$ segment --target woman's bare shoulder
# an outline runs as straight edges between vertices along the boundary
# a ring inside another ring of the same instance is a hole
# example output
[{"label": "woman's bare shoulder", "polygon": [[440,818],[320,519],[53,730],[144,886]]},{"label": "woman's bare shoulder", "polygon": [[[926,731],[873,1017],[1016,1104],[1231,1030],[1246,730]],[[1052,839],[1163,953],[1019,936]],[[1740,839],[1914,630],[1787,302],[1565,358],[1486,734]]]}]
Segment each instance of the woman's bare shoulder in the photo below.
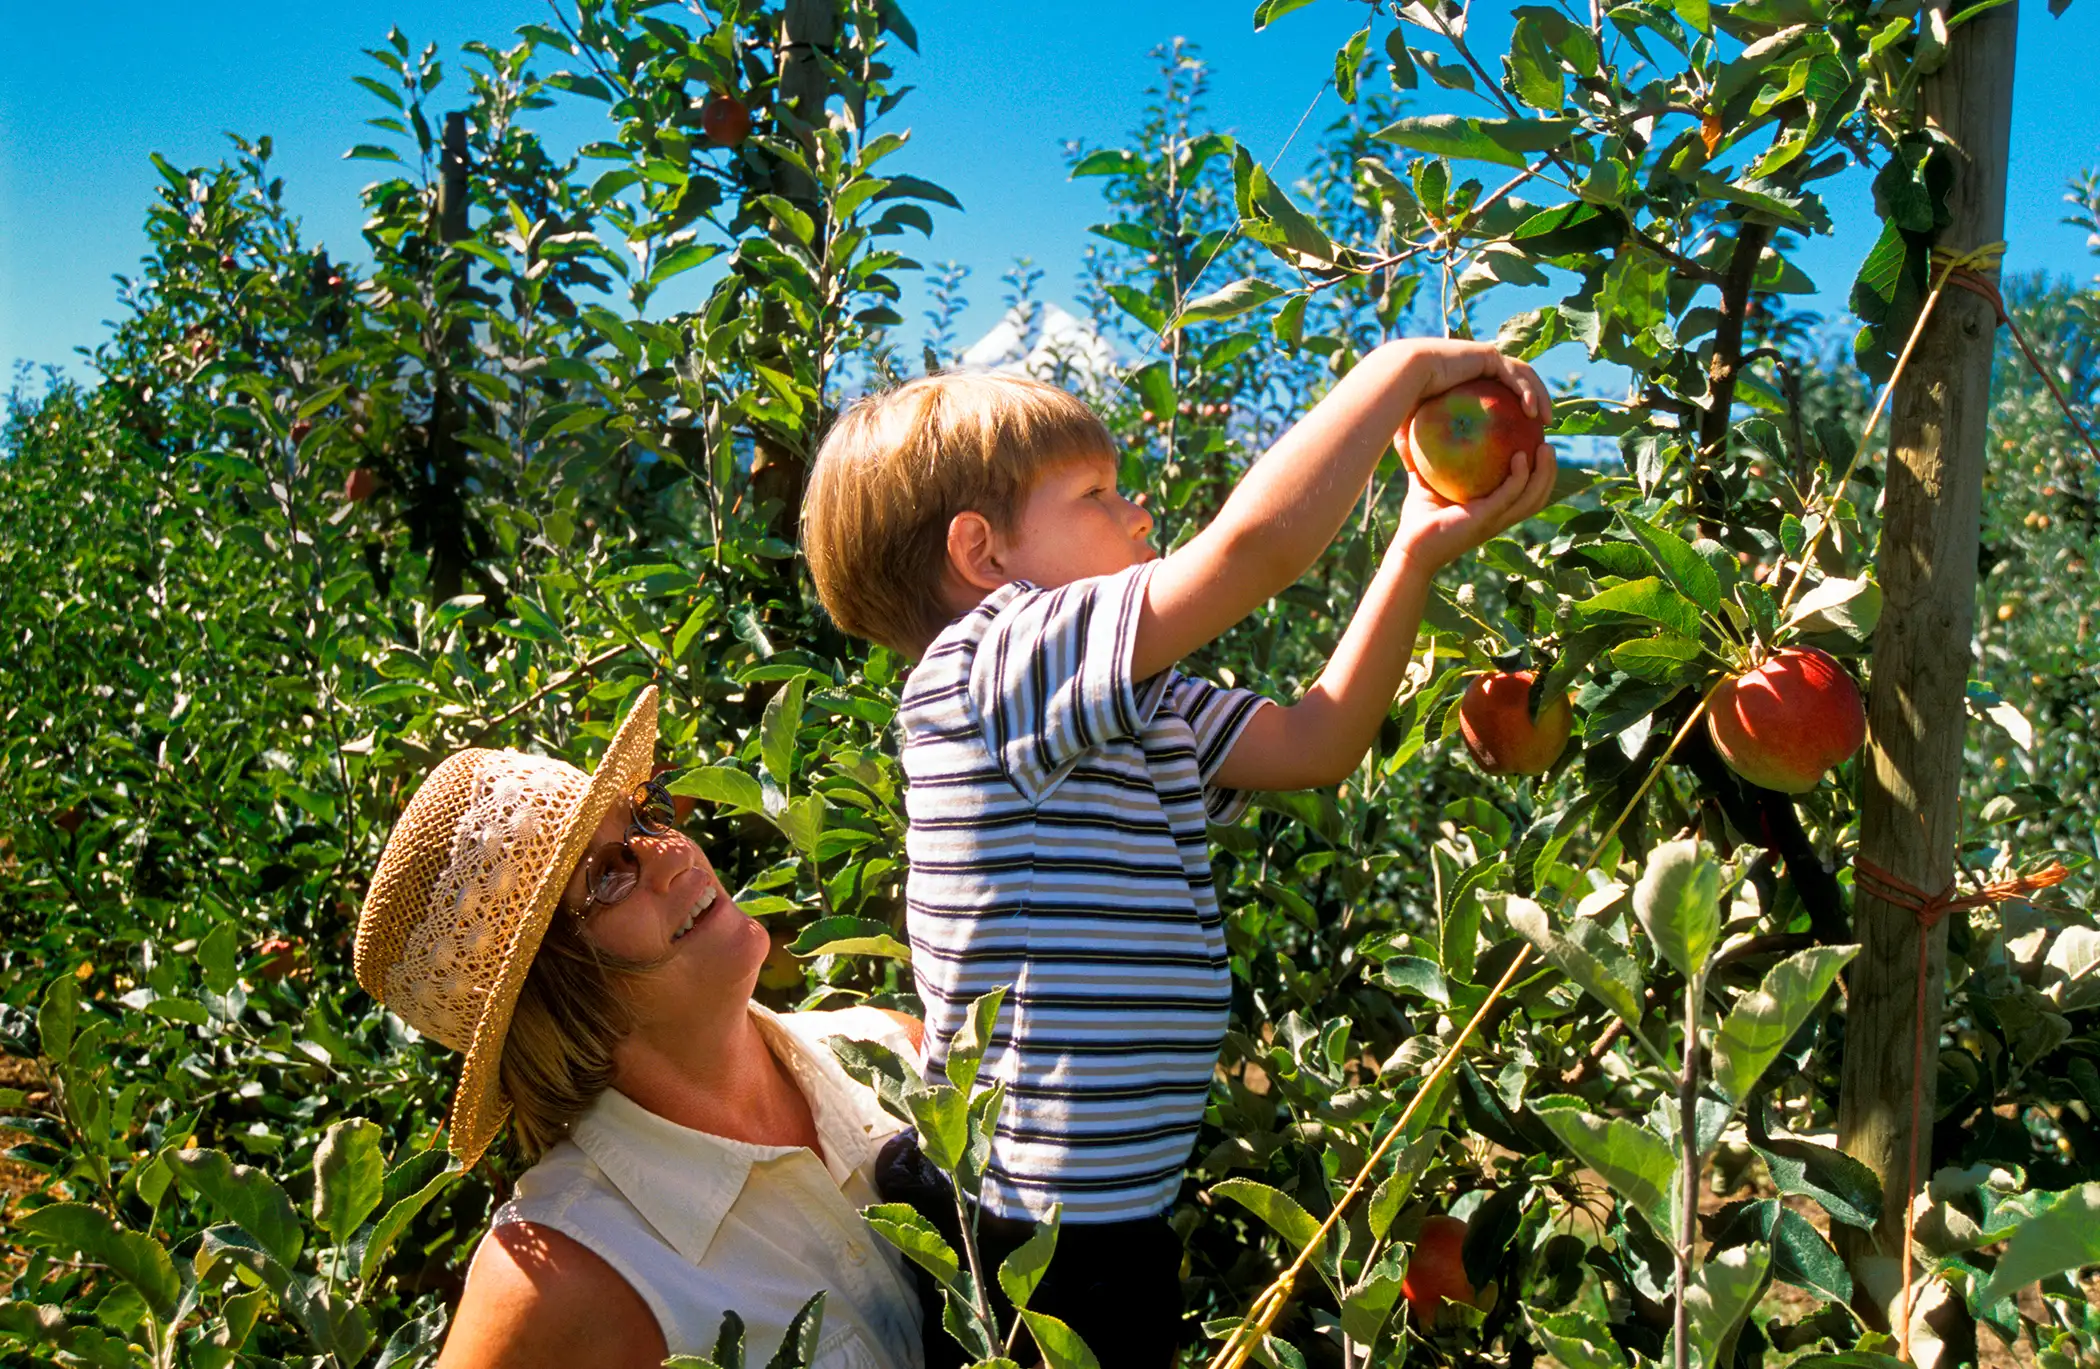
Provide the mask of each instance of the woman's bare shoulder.
[{"label": "woman's bare shoulder", "polygon": [[586,1363],[616,1369],[657,1369],[667,1354],[661,1329],[644,1300],[605,1260],[576,1240],[551,1228],[526,1221],[496,1226],[479,1245],[437,1369],[552,1369]]}]

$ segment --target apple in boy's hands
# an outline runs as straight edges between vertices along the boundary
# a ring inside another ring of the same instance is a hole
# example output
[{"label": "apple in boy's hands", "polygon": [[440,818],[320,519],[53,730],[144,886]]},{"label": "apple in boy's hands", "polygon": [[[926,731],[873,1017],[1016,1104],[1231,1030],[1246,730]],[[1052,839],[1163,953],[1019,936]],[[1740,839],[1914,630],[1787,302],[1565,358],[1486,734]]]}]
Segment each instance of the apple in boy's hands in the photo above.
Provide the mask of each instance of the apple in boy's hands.
[{"label": "apple in boy's hands", "polygon": [[1508,477],[1512,458],[1518,452],[1536,452],[1544,440],[1544,423],[1525,412],[1522,397],[1500,380],[1484,376],[1458,385],[1424,401],[1410,418],[1407,437],[1415,470],[1432,490],[1453,503],[1466,503],[1497,490]]}]

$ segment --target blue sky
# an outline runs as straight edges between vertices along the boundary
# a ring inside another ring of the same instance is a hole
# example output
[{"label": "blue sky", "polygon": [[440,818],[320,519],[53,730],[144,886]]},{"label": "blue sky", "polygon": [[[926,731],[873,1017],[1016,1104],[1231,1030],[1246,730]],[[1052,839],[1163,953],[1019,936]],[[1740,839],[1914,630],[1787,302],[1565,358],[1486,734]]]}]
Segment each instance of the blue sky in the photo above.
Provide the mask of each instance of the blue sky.
[{"label": "blue sky", "polygon": [[[67,5],[11,5],[7,69],[0,81],[0,361],[70,362],[73,348],[98,341],[115,312],[113,274],[129,273],[146,246],[140,225],[156,179],[146,157],[157,150],[181,166],[220,159],[226,130],[273,135],[289,200],[308,230],[342,257],[361,258],[357,190],[373,177],[373,164],[341,161],[341,151],[365,137],[374,102],[349,82],[391,24],[447,50],[470,38],[505,43],[516,24],[546,19],[545,0],[347,0],[289,5],[277,0],[193,0],[184,4],[75,0]],[[1265,159],[1282,145],[1331,68],[1333,50],[1363,15],[1361,5],[1322,0],[1254,34],[1251,0],[1072,0],[1030,5],[904,0],[922,41],[919,56],[897,49],[901,80],[916,87],[897,112],[915,138],[893,163],[950,187],[966,212],[941,212],[922,260],[958,260],[973,267],[965,339],[997,318],[998,276],[1018,254],[1045,268],[1044,295],[1068,303],[1088,225],[1102,218],[1095,182],[1067,180],[1062,148],[1067,138],[1113,141],[1136,122],[1154,71],[1147,52],[1176,34],[1196,41],[1212,64],[1211,117]],[[2053,20],[2042,0],[2019,0],[2022,24],[2008,212],[2009,267],[2089,276],[2095,267],[2079,231],[2060,224],[2066,179],[2100,160],[2100,105],[2087,62],[2100,48],[2100,0],[2085,0]],[[1824,291],[1816,306],[1835,314],[1875,230],[1864,178],[1852,175],[1830,197],[1838,233],[1811,245],[1801,262]],[[1493,51],[1507,23],[1504,4],[1475,0],[1476,48]],[[545,125],[558,142],[596,135],[583,108]],[[1332,92],[1322,96],[1293,153],[1341,109]],[[1424,106],[1466,111],[1465,97],[1440,92]],[[906,298],[914,325],[921,299]]]}]

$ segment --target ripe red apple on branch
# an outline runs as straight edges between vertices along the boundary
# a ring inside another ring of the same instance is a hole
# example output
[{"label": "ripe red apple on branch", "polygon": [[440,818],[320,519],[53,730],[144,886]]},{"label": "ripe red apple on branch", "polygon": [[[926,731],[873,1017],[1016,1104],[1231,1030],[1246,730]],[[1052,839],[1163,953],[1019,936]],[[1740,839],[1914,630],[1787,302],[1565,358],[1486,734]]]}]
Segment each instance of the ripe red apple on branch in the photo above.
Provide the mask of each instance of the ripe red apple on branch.
[{"label": "ripe red apple on branch", "polygon": [[701,125],[704,133],[714,145],[733,148],[743,144],[752,129],[752,119],[749,109],[733,95],[718,93],[707,102],[701,113]]},{"label": "ripe red apple on branch", "polygon": [[1464,744],[1482,770],[1491,775],[1535,775],[1545,773],[1557,761],[1569,739],[1573,718],[1571,701],[1568,695],[1546,701],[1535,720],[1530,713],[1529,696],[1535,676],[1531,671],[1487,673],[1474,678],[1461,700],[1459,718]]},{"label": "ripe red apple on branch", "polygon": [[356,467],[351,470],[346,479],[342,497],[348,502],[355,503],[362,502],[370,497],[377,488],[377,476],[367,467]]},{"label": "ripe red apple on branch", "polygon": [[1465,1220],[1447,1215],[1434,1215],[1424,1221],[1404,1274],[1401,1291],[1411,1308],[1417,1326],[1425,1330],[1435,1329],[1444,1313],[1445,1302],[1477,1306],[1478,1295],[1468,1279],[1461,1254],[1468,1228]]},{"label": "ripe red apple on branch", "polygon": [[1414,470],[1437,494],[1455,503],[1469,502],[1498,489],[1508,476],[1512,458],[1518,451],[1535,452],[1544,441],[1544,422],[1525,413],[1521,397],[1499,380],[1484,377],[1464,383],[1425,400],[1410,417],[1407,436]]},{"label": "ripe red apple on branch", "polygon": [[1802,793],[1814,788],[1826,771],[1854,755],[1865,740],[1866,717],[1857,686],[1833,657],[1813,647],[1781,648],[1755,668],[1720,685],[1708,708],[1708,733],[1717,752],[1736,773],[1754,785],[1787,793]]}]

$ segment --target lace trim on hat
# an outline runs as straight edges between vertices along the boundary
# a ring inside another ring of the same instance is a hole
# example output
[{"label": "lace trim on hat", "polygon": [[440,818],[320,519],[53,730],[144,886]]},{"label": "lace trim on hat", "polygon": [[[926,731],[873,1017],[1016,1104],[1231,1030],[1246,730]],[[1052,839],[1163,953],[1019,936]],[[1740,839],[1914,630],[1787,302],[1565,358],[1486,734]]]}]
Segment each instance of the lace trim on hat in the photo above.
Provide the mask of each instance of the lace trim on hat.
[{"label": "lace trim on hat", "polygon": [[487,996],[500,977],[505,951],[527,909],[533,886],[554,858],[568,815],[589,787],[589,776],[572,765],[549,758],[513,753],[480,768],[446,863],[431,889],[430,915],[414,924],[400,956],[386,974],[387,999],[416,1030],[461,1051],[470,1045]]}]

